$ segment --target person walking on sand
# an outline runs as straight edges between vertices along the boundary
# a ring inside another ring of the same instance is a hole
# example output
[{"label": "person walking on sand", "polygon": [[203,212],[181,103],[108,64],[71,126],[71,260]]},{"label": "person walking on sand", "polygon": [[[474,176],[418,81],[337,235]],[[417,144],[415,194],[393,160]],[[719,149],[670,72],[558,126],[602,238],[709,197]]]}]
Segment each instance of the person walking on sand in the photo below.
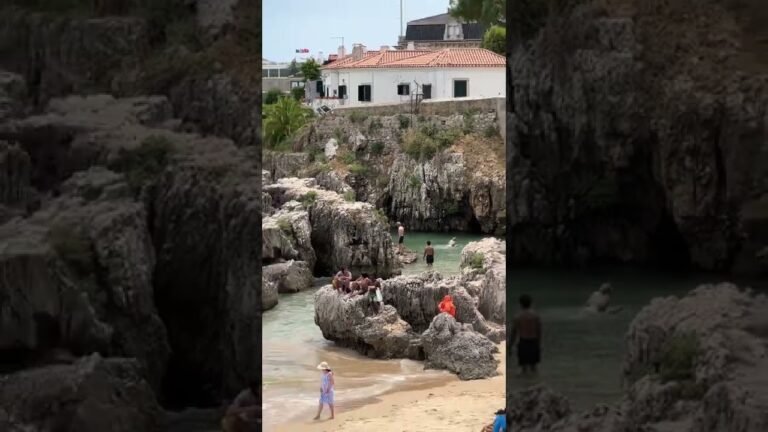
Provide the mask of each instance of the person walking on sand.
[{"label": "person walking on sand", "polygon": [[517,346],[517,351],[518,363],[521,369],[521,374],[524,375],[529,372],[536,373],[537,365],[540,361],[540,346],[542,333],[542,329],[540,317],[532,308],[532,300],[529,295],[524,294],[519,297],[519,302],[521,309],[513,319],[513,325],[511,335],[511,342]]},{"label": "person walking on sand", "polygon": [[334,393],[335,385],[332,371],[327,362],[322,361],[317,367],[317,369],[322,371],[319,406],[317,414],[314,418],[314,420],[319,420],[322,412],[323,406],[325,403],[329,406],[331,413],[330,419],[334,419]]},{"label": "person walking on sand", "polygon": [[426,262],[428,267],[431,268],[434,262],[435,252],[434,248],[431,245],[431,241],[427,241],[426,246],[424,250],[424,258]]},{"label": "person walking on sand", "polygon": [[440,303],[439,302],[438,308],[441,313],[447,313],[455,318],[456,311],[455,306],[452,301],[452,297],[450,295],[446,295]]},{"label": "person walking on sand", "polygon": [[398,250],[401,255],[403,252],[404,243],[405,231],[405,227],[399,222],[397,222],[398,228]]}]

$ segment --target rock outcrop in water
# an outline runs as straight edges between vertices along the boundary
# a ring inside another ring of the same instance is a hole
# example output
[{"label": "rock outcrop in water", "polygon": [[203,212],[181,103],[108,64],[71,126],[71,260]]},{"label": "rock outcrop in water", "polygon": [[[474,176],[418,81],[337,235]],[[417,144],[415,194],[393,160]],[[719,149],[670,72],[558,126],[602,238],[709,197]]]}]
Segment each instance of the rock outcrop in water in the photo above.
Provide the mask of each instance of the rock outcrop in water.
[{"label": "rock outcrop in water", "polygon": [[[511,394],[508,398],[508,410],[513,430],[525,431],[590,432],[610,432],[630,430],[646,430],[679,432],[722,431],[757,432],[768,430],[767,330],[768,297],[736,288],[733,284],[702,285],[681,299],[672,297],[656,299],[639,313],[632,323],[626,339],[627,347],[624,362],[626,394],[623,400],[615,406],[600,406],[586,413],[571,414],[566,401],[545,389],[530,390]],[[532,406],[543,413],[531,418]]]},{"label": "rock outcrop in water", "polygon": [[347,201],[337,193],[319,188],[313,179],[285,178],[263,188],[271,196],[273,207],[280,208],[290,201],[300,201],[308,213],[311,227],[311,243],[317,257],[314,274],[327,275],[335,273],[339,268],[346,266],[355,273],[364,272],[382,277],[388,277],[398,272],[399,264],[394,255],[391,236],[388,230],[386,219],[379,215],[373,206],[367,203]]},{"label": "rock outcrop in water", "polygon": [[264,267],[262,271],[266,279],[276,284],[279,293],[295,293],[312,287],[314,282],[314,278],[311,270],[306,262],[302,261],[288,261],[290,262],[272,264]]},{"label": "rock outcrop in water", "polygon": [[506,320],[506,242],[493,238],[486,238],[477,242],[471,242],[463,248],[461,254],[462,280],[466,285],[469,292],[478,299],[478,309],[485,318],[494,322],[504,324]]},{"label": "rock outcrop in water", "polygon": [[509,60],[511,81],[507,93],[511,113],[507,125],[508,147],[510,259],[516,263],[657,262],[680,267],[689,263],[702,269],[759,274],[768,270],[764,249],[768,240],[766,232],[767,151],[764,120],[768,98],[767,67],[761,29],[767,15],[762,1],[743,2],[679,0],[664,1],[631,0],[599,2],[586,0],[563,14],[547,17],[546,24],[532,40],[513,47]]},{"label": "rock outcrop in water", "polygon": [[495,344],[485,337],[473,330],[471,326],[467,328],[445,312],[435,316],[429,327],[420,337],[425,355],[425,368],[446,369],[457,374],[461,380],[481,379],[496,375],[499,362],[493,355],[499,351]]},{"label": "rock outcrop in water", "polygon": [[378,315],[371,310],[367,296],[359,296],[348,298],[341,295],[330,286],[324,286],[315,295],[315,321],[326,339],[331,340],[342,346],[352,348],[365,355],[375,358],[404,358],[419,359],[420,355],[419,335],[413,331],[410,325],[400,318],[395,308],[387,304]]}]

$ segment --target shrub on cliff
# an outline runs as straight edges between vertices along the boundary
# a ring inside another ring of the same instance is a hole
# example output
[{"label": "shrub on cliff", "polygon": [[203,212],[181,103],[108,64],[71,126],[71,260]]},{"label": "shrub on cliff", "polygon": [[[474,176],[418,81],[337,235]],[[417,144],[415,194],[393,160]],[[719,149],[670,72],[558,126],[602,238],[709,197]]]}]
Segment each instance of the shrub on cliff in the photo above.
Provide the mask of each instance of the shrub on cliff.
[{"label": "shrub on cliff", "polygon": [[276,103],[263,107],[266,114],[264,125],[265,140],[271,148],[276,149],[294,134],[310,120],[312,116],[312,112],[295,100],[290,98],[280,98]]},{"label": "shrub on cliff", "polygon": [[153,181],[164,171],[170,160],[173,149],[172,143],[166,137],[160,136],[150,136],[143,141],[137,148],[130,150],[121,149],[115,162],[111,164],[110,168],[125,175],[126,180],[132,190],[136,193],[140,192],[143,187]]},{"label": "shrub on cliff", "polygon": [[415,160],[421,161],[431,159],[438,152],[438,145],[436,141],[427,135],[420,131],[408,130],[405,134],[401,143],[401,147],[404,152]]},{"label": "shrub on cliff", "polygon": [[93,273],[94,269],[94,264],[90,241],[77,227],[66,225],[56,225],[48,232],[48,238],[55,252],[74,272],[76,276],[85,277]]}]

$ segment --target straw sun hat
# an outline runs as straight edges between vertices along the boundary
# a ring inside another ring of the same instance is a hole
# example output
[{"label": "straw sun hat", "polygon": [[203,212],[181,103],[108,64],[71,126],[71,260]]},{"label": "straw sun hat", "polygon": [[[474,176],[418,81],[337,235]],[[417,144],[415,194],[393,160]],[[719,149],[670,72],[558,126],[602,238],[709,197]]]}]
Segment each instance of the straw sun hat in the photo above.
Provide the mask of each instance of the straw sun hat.
[{"label": "straw sun hat", "polygon": [[317,367],[318,370],[331,370],[331,369],[327,362],[323,361]]}]

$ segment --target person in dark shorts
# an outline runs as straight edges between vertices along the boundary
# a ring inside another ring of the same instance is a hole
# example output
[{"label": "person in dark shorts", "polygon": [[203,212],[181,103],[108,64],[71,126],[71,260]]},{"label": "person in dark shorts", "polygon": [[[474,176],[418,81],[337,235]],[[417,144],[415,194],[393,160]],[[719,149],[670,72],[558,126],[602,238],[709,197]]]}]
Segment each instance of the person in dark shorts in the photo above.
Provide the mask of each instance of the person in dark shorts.
[{"label": "person in dark shorts", "polygon": [[536,373],[538,364],[540,361],[540,350],[542,330],[541,321],[539,316],[532,308],[532,300],[529,295],[524,294],[519,297],[519,302],[521,309],[514,318],[511,337],[511,342],[517,346],[517,351],[518,363],[521,369],[521,374]]},{"label": "person in dark shorts", "polygon": [[398,250],[401,254],[403,252],[405,229],[403,225],[399,222],[397,223],[398,227]]},{"label": "person in dark shorts", "polygon": [[424,258],[428,267],[431,268],[434,262],[435,253],[434,249],[431,245],[431,241],[427,241],[426,244],[427,245],[424,250]]}]

